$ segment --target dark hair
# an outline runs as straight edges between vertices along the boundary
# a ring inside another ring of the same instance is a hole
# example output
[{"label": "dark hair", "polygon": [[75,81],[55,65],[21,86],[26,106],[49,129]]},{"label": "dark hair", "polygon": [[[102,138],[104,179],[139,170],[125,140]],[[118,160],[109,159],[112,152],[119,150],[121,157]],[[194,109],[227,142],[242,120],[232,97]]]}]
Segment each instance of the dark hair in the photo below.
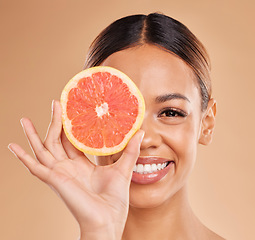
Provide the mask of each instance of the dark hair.
[{"label": "dark hair", "polygon": [[148,44],[152,44],[157,46],[178,56],[188,64],[192,69],[198,81],[200,87],[202,102],[201,107],[203,112],[207,108],[208,102],[211,97],[210,63],[208,55],[203,45],[187,27],[178,21],[165,15],[157,13],[152,13],[148,15],[132,15],[117,20],[104,29],[91,44],[85,64],[85,68],[96,66],[101,64],[107,57],[116,52],[139,45]]}]

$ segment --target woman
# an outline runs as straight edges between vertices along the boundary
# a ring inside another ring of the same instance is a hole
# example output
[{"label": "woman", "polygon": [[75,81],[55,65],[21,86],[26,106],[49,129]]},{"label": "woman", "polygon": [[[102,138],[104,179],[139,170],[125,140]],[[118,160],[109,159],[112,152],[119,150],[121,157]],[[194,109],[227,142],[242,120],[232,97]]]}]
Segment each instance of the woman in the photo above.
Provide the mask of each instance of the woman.
[{"label": "woman", "polygon": [[129,240],[144,239],[148,240],[153,239],[223,239],[204,226],[193,213],[188,201],[187,190],[187,181],[195,162],[198,143],[206,145],[211,142],[215,122],[216,104],[211,95],[210,69],[208,57],[204,48],[194,35],[181,23],[162,14],[154,13],[147,15],[134,15],[117,20],[105,29],[95,40],[92,44],[85,64],[85,68],[98,65],[114,67],[126,73],[136,84],[144,96],[146,107],[145,118],[141,128],[130,141],[123,152],[109,156],[95,158],[96,165],[90,162],[83,153],[74,148],[67,139],[62,130],[61,115],[61,108],[58,101],[53,102],[52,120],[44,143],[41,142],[31,121],[25,118],[21,120],[25,133],[37,159],[32,158],[18,144],[10,144],[9,148],[28,168],[33,174],[53,188],[61,197],[78,221],[81,232],[80,239],[122,239]]}]

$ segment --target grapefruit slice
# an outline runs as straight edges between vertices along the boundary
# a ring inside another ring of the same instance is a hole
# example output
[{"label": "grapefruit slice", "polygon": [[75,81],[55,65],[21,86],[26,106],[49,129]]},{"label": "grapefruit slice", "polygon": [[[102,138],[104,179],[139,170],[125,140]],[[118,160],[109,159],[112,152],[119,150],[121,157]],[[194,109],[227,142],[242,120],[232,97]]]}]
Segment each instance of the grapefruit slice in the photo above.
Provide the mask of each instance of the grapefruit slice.
[{"label": "grapefruit slice", "polygon": [[145,106],[143,97],[139,90],[132,80],[125,74],[115,68],[103,66],[97,66],[82,71],[74,76],[67,84],[64,88],[61,95],[62,117],[64,130],[68,139],[76,148],[85,153],[98,156],[103,155],[110,155],[118,152],[124,149],[130,139],[140,127],[144,118]]}]

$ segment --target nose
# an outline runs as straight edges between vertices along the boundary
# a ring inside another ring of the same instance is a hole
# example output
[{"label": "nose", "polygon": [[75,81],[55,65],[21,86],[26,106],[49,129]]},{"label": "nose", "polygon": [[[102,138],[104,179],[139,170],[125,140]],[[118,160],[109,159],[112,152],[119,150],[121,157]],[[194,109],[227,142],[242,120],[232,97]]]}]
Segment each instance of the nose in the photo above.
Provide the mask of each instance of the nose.
[{"label": "nose", "polygon": [[141,129],[145,131],[145,134],[143,140],[141,144],[141,150],[151,148],[155,148],[159,147],[162,142],[162,141],[161,137],[157,130],[157,128],[154,123],[153,125],[153,120],[149,118],[145,118],[141,127]]}]

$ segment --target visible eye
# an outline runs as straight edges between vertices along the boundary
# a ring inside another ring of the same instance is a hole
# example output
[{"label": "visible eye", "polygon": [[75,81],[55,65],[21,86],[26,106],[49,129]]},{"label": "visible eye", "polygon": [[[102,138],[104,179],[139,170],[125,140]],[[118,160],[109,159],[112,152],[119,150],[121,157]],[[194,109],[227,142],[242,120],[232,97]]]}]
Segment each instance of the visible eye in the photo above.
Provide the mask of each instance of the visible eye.
[{"label": "visible eye", "polygon": [[170,108],[166,108],[168,109],[164,109],[159,113],[158,117],[186,117],[187,115],[188,114],[183,111],[178,109]]}]

